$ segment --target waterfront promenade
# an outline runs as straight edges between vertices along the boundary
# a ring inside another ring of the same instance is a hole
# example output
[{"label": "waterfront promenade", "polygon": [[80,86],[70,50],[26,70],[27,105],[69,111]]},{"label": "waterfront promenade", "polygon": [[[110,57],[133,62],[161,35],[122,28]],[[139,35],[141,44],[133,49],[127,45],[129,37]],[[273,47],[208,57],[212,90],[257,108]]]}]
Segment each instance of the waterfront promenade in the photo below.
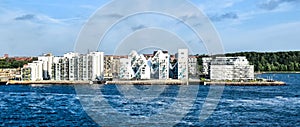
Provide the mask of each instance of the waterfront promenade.
[{"label": "waterfront promenade", "polygon": [[48,85],[46,84],[67,85],[82,85],[93,84],[97,84],[116,85],[114,84],[121,85],[215,85],[234,86],[279,86],[286,85],[286,83],[285,82],[275,81],[270,82],[266,81],[261,81],[241,82],[237,82],[229,81],[231,82],[215,81],[209,81],[191,80],[185,81],[179,80],[175,80],[171,79],[173,80],[127,80],[105,81],[57,81],[9,81],[5,84],[10,85],[24,85],[39,84],[43,84]]},{"label": "waterfront promenade", "polygon": [[191,80],[186,81],[178,80],[145,80],[125,81],[121,80],[123,81],[108,81],[104,84],[109,84],[128,85],[216,85],[235,86],[279,86],[286,85],[286,83],[285,82],[275,81],[272,82],[262,81],[242,82],[236,82],[230,81],[232,82],[214,81],[209,81]]}]

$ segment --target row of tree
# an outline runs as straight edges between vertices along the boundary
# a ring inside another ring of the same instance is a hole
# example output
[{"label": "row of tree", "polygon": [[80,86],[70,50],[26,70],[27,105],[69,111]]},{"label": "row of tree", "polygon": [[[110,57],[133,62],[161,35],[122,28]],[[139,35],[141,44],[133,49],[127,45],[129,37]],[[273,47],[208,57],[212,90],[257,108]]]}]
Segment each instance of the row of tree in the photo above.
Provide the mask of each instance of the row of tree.
[{"label": "row of tree", "polygon": [[1,69],[6,68],[19,68],[23,67],[23,65],[27,64],[31,62],[32,62],[32,60],[30,61],[18,61],[14,59],[10,58],[5,58],[7,59],[1,59],[0,62],[0,67]]},{"label": "row of tree", "polygon": [[[268,52],[264,53],[256,52],[247,52],[233,53],[225,54],[225,56],[231,57],[242,56],[246,56],[249,61],[251,65],[254,65],[255,71],[258,72],[265,72],[272,71],[276,72],[281,71],[285,72],[288,71],[300,71],[300,51],[291,51],[287,52]],[[205,55],[198,55],[198,62],[199,64],[202,63],[202,57],[208,57]]]}]

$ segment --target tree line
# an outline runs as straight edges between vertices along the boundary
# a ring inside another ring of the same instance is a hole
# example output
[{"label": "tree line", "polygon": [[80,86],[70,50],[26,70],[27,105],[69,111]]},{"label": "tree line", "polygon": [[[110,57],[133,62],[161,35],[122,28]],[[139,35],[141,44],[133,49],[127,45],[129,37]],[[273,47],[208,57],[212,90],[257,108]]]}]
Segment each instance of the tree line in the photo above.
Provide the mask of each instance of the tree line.
[{"label": "tree line", "polygon": [[31,60],[26,61],[16,60],[13,58],[8,58],[4,59],[0,59],[0,69],[9,68],[22,68],[24,65],[29,63],[32,62],[32,61],[37,59],[38,58],[34,58]]},{"label": "tree line", "polygon": [[[271,72],[269,71],[278,72],[287,72],[287,71],[291,72],[296,71],[300,71],[300,51],[291,51],[287,52],[263,52],[265,53],[257,52],[247,52],[231,53],[225,54],[225,56],[230,57],[242,56],[246,56],[251,65],[254,65],[254,68],[256,72]],[[207,55],[198,55],[198,64],[202,65],[202,57],[207,57]]]}]

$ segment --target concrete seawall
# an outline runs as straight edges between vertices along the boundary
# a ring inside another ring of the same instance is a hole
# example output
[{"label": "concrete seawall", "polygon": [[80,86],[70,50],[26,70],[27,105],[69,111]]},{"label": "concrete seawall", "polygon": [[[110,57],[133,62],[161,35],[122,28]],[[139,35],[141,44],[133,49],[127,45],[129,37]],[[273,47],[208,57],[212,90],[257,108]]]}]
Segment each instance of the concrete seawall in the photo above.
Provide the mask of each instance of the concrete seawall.
[{"label": "concrete seawall", "polygon": [[[286,85],[286,83],[278,81],[270,82],[265,81],[261,82],[214,82],[205,82],[198,80],[180,81],[182,80],[121,80],[119,81],[96,81],[92,82],[88,81],[9,81],[8,80],[7,85],[24,85],[39,84],[43,84],[48,85],[46,84],[69,85],[73,85],[78,84],[82,85],[93,84],[99,84],[116,85],[114,84],[121,85],[216,85],[235,86],[281,86]],[[2,83],[2,85],[6,84],[7,83]]]},{"label": "concrete seawall", "polygon": [[7,84],[10,85],[23,85],[38,84],[53,84],[62,85],[66,85],[81,84],[88,84],[91,82],[87,81],[8,81]]},{"label": "concrete seawall", "polygon": [[262,81],[264,82],[257,82],[259,81],[251,82],[206,82],[198,80],[183,81],[179,80],[138,80],[136,81],[107,81],[106,84],[110,84],[127,85],[217,85],[234,86],[281,86],[286,85],[286,83],[278,81],[270,82]]},{"label": "concrete seawall", "polygon": [[187,81],[175,80],[123,80],[119,81],[108,81],[104,84],[111,84],[126,85],[187,85]]},{"label": "concrete seawall", "polygon": [[233,86],[283,86],[287,84],[285,82],[275,81],[273,82],[205,82],[204,86],[205,85],[218,85]]}]

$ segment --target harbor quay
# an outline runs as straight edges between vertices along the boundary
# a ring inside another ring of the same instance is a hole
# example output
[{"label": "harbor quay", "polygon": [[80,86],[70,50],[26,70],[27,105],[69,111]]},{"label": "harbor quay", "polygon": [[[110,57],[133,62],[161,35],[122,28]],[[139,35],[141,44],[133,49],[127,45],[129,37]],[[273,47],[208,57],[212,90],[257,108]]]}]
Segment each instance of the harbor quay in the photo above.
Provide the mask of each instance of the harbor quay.
[{"label": "harbor quay", "polygon": [[173,80],[126,80],[106,81],[13,81],[3,82],[0,84],[5,85],[3,84],[10,85],[30,85],[34,84],[49,85],[83,85],[94,84],[113,85],[204,85],[211,86],[215,85],[234,86],[281,86],[286,85],[286,83],[278,81],[262,81],[242,82],[237,82],[229,81],[231,82],[221,81],[209,81],[193,80],[185,81],[181,80],[177,80],[171,79]]},{"label": "harbor quay", "polygon": [[108,81],[104,84],[116,85],[114,84],[121,85],[204,85],[211,86],[216,85],[223,86],[221,85],[228,86],[281,86],[286,85],[286,83],[278,81],[269,82],[265,81],[261,81],[245,82],[235,82],[209,81],[191,80],[187,81],[177,80],[137,80],[135,81]]}]

